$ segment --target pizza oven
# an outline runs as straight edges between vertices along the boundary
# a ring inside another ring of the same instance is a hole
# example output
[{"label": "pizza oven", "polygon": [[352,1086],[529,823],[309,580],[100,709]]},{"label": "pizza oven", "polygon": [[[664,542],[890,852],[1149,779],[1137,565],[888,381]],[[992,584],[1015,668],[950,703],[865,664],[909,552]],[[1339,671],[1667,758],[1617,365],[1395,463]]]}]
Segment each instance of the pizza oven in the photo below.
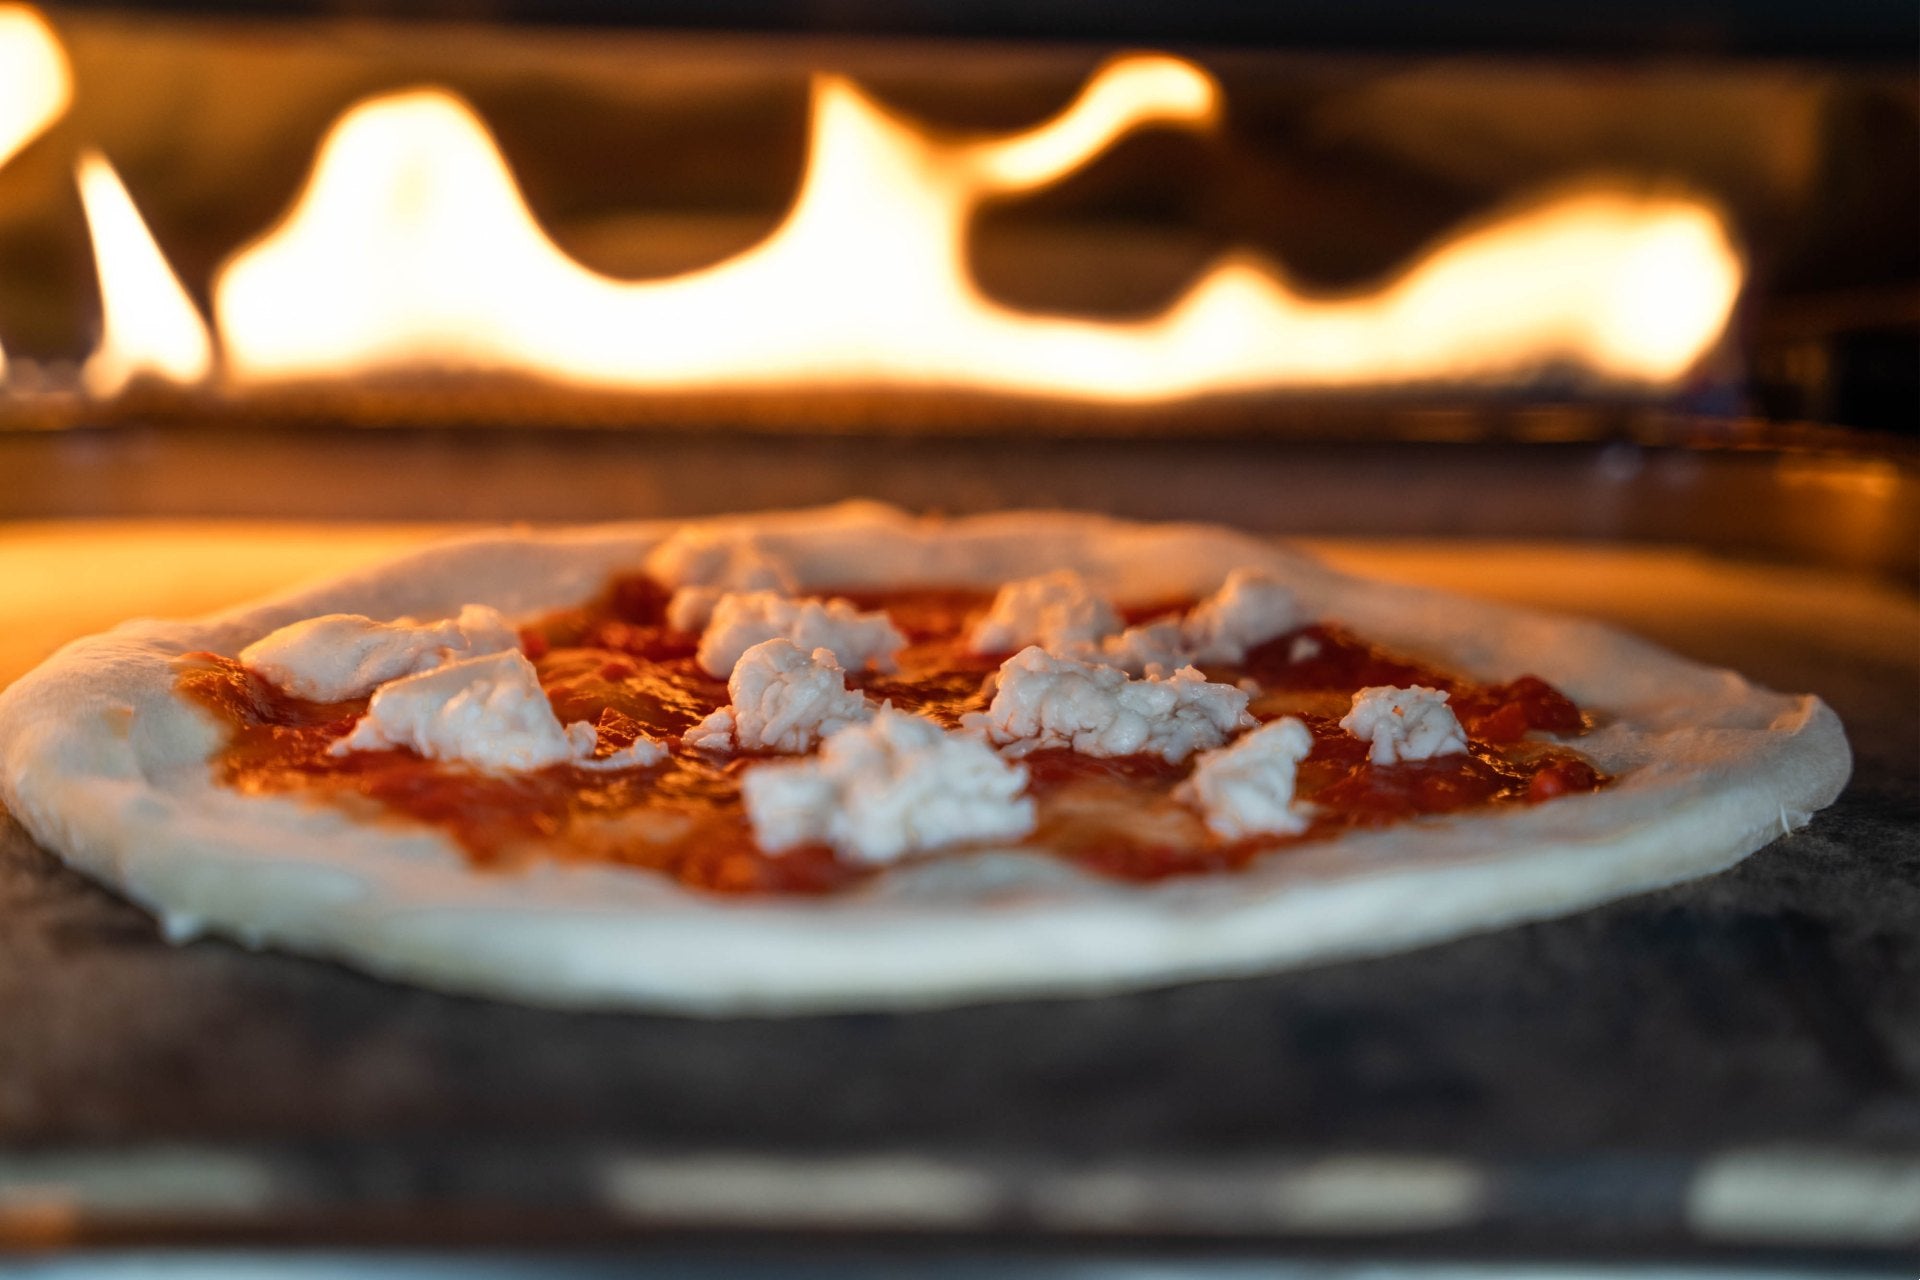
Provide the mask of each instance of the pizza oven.
[{"label": "pizza oven", "polygon": [[[1913,921],[1887,904],[1911,868],[1920,548],[1920,93],[1912,12],[1877,0],[1839,13],[1682,0],[1660,5],[1125,5],[935,6],[391,1],[372,5],[0,5],[0,682],[66,639],[139,613],[200,612],[473,523],[687,516],[874,498],[929,512],[1059,506],[1300,536],[1348,566],[1600,617],[1836,704],[1854,736],[1857,784],[1821,844],[1737,880],[1437,953],[1165,997],[905,1017],[724,1024],[531,1013],[393,993],[286,961],[294,994],[271,1008],[235,953],[139,968],[157,941],[42,865],[23,871],[18,1057],[0,1047],[0,1239],[18,1244],[612,1245],[700,1266],[885,1265],[936,1251],[972,1261],[1264,1256],[1879,1260],[1920,1238]],[[62,1014],[33,975],[56,962],[103,966],[98,1016]],[[234,1037],[256,1074],[227,1083],[193,1027]]]},{"label": "pizza oven", "polygon": [[71,7],[46,27],[11,9],[14,98],[0,206],[0,313],[10,517],[119,515],[400,519],[597,518],[816,503],[856,494],[951,510],[1058,504],[1158,517],[1226,516],[1280,532],[1683,539],[1709,527],[1716,542],[1781,555],[1818,541],[1854,563],[1908,573],[1915,541],[1906,463],[1916,405],[1913,80],[1875,20],[1749,23],[1709,5],[1693,17],[1421,22],[1390,40],[1357,17],[1296,34],[1287,20],[1137,18],[1122,32],[1074,15],[916,23],[862,11],[821,29],[806,9],[773,5],[739,28],[626,6],[510,11],[491,23],[407,10],[334,16]]}]

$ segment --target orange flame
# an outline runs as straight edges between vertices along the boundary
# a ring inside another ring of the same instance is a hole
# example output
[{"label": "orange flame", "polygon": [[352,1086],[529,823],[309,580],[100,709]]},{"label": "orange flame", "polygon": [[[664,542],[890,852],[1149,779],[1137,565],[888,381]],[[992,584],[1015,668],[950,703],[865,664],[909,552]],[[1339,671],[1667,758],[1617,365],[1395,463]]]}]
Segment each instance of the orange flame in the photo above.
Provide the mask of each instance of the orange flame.
[{"label": "orange flame", "polygon": [[172,270],[111,164],[90,149],[78,161],[76,176],[90,230],[102,298],[103,324],[101,342],[82,368],[82,384],[91,395],[103,398],[114,396],[142,374],[178,384],[195,384],[207,378],[213,363],[212,342],[196,308]]},{"label": "orange flame", "polygon": [[72,87],[69,67],[56,35],[37,10],[24,5],[0,4],[0,166],[64,114],[71,102]]},{"label": "orange flame", "polygon": [[802,187],[785,221],[763,243],[719,265],[662,281],[618,282],[584,269],[551,244],[526,206],[494,141],[468,106],[442,91],[424,90],[372,100],[346,114],[323,145],[307,187],[283,222],[221,270],[215,301],[229,375],[241,385],[437,366],[512,371],[589,387],[631,389],[889,385],[980,389],[1125,402],[1279,388],[1502,379],[1569,362],[1607,380],[1662,384],[1683,375],[1719,337],[1741,283],[1741,264],[1717,215],[1696,201],[1598,189],[1568,195],[1462,234],[1374,292],[1319,300],[1292,290],[1277,269],[1244,254],[1218,263],[1160,316],[1114,324],[1020,312],[993,303],[973,285],[965,255],[967,224],[983,201],[1056,183],[1130,130],[1153,121],[1201,127],[1219,116],[1218,88],[1196,67],[1167,57],[1130,57],[1105,66],[1057,118],[1010,137],[953,141],[900,117],[837,76],[816,78],[810,152]]},{"label": "orange flame", "polygon": [[[1219,89],[1200,69],[1166,56],[1134,56],[1107,64],[1059,116],[1012,136],[955,139],[903,118],[837,75],[815,78],[809,162],[792,208],[768,239],[727,261],[670,279],[622,282],[592,272],[563,254],[541,230],[485,124],[461,100],[434,88],[375,98],[348,111],[324,140],[306,187],[280,225],[225,263],[215,280],[214,303],[226,378],[237,387],[435,368],[504,371],[582,387],[636,391],[858,386],[951,387],[1126,403],[1286,388],[1499,381],[1566,364],[1604,381],[1657,385],[1680,379],[1718,340],[1742,284],[1742,264],[1717,213],[1698,200],[1595,187],[1518,209],[1434,247],[1408,269],[1366,293],[1316,298],[1290,287],[1279,268],[1245,253],[1220,260],[1160,315],[1116,323],[1024,312],[997,305],[974,285],[966,255],[967,226],[984,201],[1054,184],[1143,124],[1206,127],[1220,116]],[[87,369],[90,388],[109,395],[139,370],[186,382],[206,376],[205,332],[110,170],[101,162],[82,178],[98,244],[110,339]]]},{"label": "orange flame", "polygon": [[[65,113],[72,99],[71,74],[63,50],[54,32],[36,10],[25,5],[0,4],[0,167]],[[7,371],[4,350],[0,350],[0,379]]]}]

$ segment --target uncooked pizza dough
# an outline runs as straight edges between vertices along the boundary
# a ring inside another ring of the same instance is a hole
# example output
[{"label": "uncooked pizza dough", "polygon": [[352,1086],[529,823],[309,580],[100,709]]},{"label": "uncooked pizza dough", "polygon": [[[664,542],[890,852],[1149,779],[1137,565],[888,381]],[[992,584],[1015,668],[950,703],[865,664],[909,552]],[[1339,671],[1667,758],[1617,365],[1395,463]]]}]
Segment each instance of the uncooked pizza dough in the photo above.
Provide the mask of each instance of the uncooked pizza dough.
[{"label": "uncooked pizza dough", "polygon": [[328,612],[435,618],[481,603],[518,618],[583,603],[681,525],[667,522],[470,536],[256,604],[193,621],[140,621],[71,645],[0,695],[0,797],[40,844],[151,910],[175,941],[205,934],[327,958],[398,980],[545,1005],[653,1009],[705,1015],[917,1008],[991,999],[1089,995],[1385,953],[1579,908],[1717,871],[1806,821],[1844,786],[1851,760],[1837,717],[1815,697],[1775,694],[1599,625],[1344,575],[1272,543],[1215,526],[1135,524],[1069,513],[1019,513],[949,520],[913,517],[869,503],[701,523],[752,531],[798,573],[800,587],[980,586],[1068,567],[1119,601],[1200,596],[1236,567],[1280,573],[1317,617],[1337,620],[1379,643],[1488,682],[1539,674],[1597,716],[1578,749],[1618,780],[1607,789],[1532,806],[1459,814],[1305,844],[1231,874],[1141,884],[1108,880],[1031,852],[995,850],[892,867],[854,889],[824,898],[719,899],[636,870],[546,862],[514,872],[477,871],[447,837],[285,796],[245,795],[216,781],[208,764],[225,732],[212,715],[176,695],[174,658],[199,649],[231,655],[280,626]]}]

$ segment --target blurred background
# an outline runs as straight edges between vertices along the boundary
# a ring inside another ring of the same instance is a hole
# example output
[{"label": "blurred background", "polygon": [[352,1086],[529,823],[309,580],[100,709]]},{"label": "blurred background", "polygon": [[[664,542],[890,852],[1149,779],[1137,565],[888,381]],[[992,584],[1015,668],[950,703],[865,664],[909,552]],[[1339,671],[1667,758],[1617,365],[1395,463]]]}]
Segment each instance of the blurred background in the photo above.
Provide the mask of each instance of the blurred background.
[{"label": "blurred background", "polygon": [[[864,144],[813,119],[812,76],[837,76],[928,143],[1030,130],[1064,107],[1118,51],[1174,50],[1208,86],[1205,105],[1157,103],[1153,85],[1131,87],[1137,117],[1050,174],[943,193],[959,235],[957,271],[989,305],[1018,314],[1138,325],[1168,312],[1220,260],[1254,261],[1306,305],[1380,296],[1448,242],[1587,187],[1696,205],[1717,222],[1738,265],[1730,309],[1686,301],[1686,258],[1655,267],[1669,289],[1620,322],[1643,332],[1694,304],[1707,311],[1655,367],[1621,369],[1563,342],[1486,371],[1488,347],[1556,319],[1545,299],[1519,297],[1486,258],[1464,269],[1512,324],[1442,358],[1398,351],[1408,339],[1367,328],[1367,358],[1280,361],[1278,369],[1169,374],[1161,385],[1121,388],[1142,344],[1038,394],[1048,400],[1287,398],[1267,416],[1299,424],[1302,391],[1458,401],[1463,383],[1482,401],[1635,400],[1733,421],[1820,422],[1912,435],[1920,408],[1920,209],[1911,11],[1870,3],[1832,13],[1696,2],[1673,5],[1575,6],[1291,6],[1256,18],[1231,5],[1015,6],[718,5],[70,5],[54,12],[53,37],[72,89],[0,172],[0,327],[14,400],[67,389],[106,335],[104,298],[116,293],[81,202],[75,167],[91,152],[113,171],[200,321],[215,330],[211,361],[179,363],[153,310],[111,336],[132,349],[131,377],[196,388],[248,382],[254,312],[216,298],[219,273],[290,215],[331,129],[362,104],[425,87],[453,94],[483,124],[534,222],[529,235],[491,244],[505,258],[536,236],[597,283],[673,281],[749,253],[779,230],[804,186],[810,144],[841,156]],[[442,162],[362,160],[333,184],[351,220],[403,199],[406,181],[460,189],[444,144],[420,139]],[[834,319],[831,295],[883,274],[886,255],[868,235],[830,272],[769,282],[757,305]],[[526,354],[415,336],[414,355],[362,361],[358,374],[456,366],[469,375],[526,373]],[[635,327],[589,378],[545,377],[630,391],[608,367],[635,361],[688,307],[648,308],[611,310]],[[840,390],[967,382],[943,371],[916,378],[884,364],[777,380],[782,391],[820,380]],[[1269,321],[1268,347],[1301,348],[1299,336],[1254,309],[1186,330],[1185,341],[1220,348]],[[482,259],[463,267],[527,309],[557,297]],[[913,160],[882,154],[846,198],[879,219],[884,201],[859,183],[894,181]],[[357,373],[307,357],[265,381],[345,384]],[[266,272],[283,310],[301,310],[297,278]],[[773,358],[750,332],[733,383]],[[452,234],[389,225],[394,251]],[[844,420],[846,412],[761,407],[760,416]],[[490,403],[503,420],[533,412],[504,394]],[[895,330],[917,323],[872,290]],[[402,278],[359,266],[362,290]],[[637,404],[594,413],[669,418]],[[627,375],[644,391],[664,382],[644,369]]]}]

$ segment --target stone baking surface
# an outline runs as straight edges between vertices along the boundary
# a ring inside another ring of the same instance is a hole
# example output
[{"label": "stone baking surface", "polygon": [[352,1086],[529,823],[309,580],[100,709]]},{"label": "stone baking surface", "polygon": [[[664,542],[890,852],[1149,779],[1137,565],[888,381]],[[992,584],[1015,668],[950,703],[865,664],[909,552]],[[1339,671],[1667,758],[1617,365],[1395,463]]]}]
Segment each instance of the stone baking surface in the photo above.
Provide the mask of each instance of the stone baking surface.
[{"label": "stone baking surface", "polygon": [[[912,1156],[1029,1173],[1059,1166],[1237,1168],[1237,1162],[1383,1152],[1545,1171],[1551,1177],[1502,1211],[1539,1232],[1624,1232],[1658,1240],[1677,1229],[1687,1169],[1722,1152],[1783,1145],[1871,1153],[1920,1151],[1920,673],[1912,659],[1919,637],[1804,625],[1765,607],[1690,617],[1685,598],[1613,607],[1614,618],[1689,656],[1725,663],[1774,688],[1817,692],[1841,714],[1857,754],[1854,782],[1813,824],[1716,877],[1582,913],[1383,959],[1101,1000],[1008,1004],[917,1014],[722,1021],[545,1012],[391,986],[330,965],[208,942],[169,947],[146,916],[58,865],[8,820],[0,828],[0,1174],[0,1207],[33,1160],[177,1148],[248,1153],[272,1168],[265,1184],[294,1216],[363,1207],[499,1207],[503,1213],[603,1214],[607,1153],[726,1153],[778,1157]],[[1598,561],[1589,610],[1609,613]]]}]

